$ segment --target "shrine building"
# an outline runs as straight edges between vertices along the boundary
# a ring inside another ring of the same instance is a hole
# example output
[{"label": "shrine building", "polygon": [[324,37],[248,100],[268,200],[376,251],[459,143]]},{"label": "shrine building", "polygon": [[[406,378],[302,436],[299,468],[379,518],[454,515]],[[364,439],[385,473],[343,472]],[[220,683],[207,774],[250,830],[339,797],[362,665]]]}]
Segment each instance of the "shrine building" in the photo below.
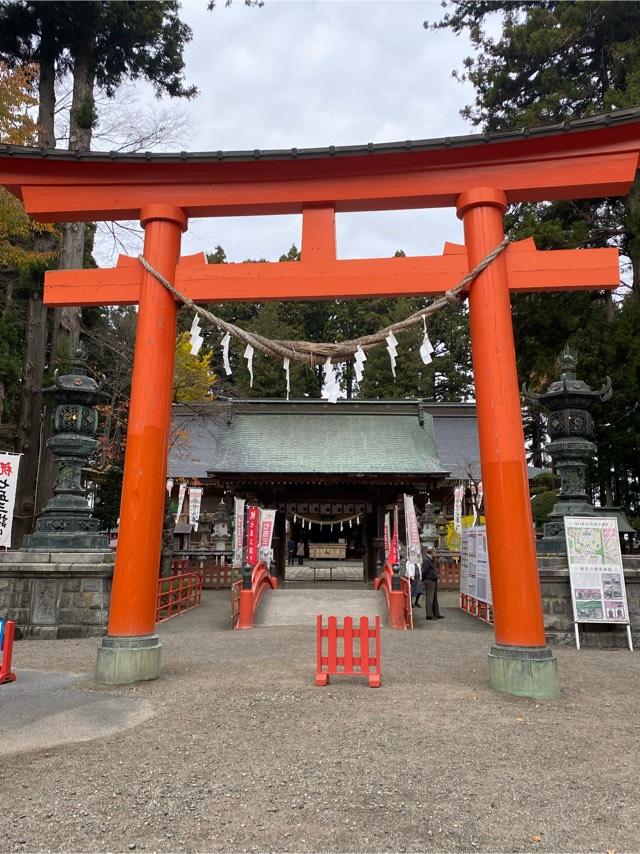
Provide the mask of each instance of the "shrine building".
[{"label": "shrine building", "polygon": [[[202,514],[213,513],[223,497],[229,511],[234,495],[277,510],[274,555],[279,577],[285,577],[287,538],[306,541],[308,556],[362,560],[364,580],[376,577],[376,562],[382,555],[384,514],[406,493],[414,495],[419,513],[430,499],[435,509],[450,517],[453,511],[453,488],[458,482],[481,479],[476,409],[474,403],[439,403],[421,400],[341,400],[334,404],[321,400],[221,399],[214,402],[174,405],[170,443],[169,478],[203,486]],[[198,533],[190,541],[197,548],[200,543]],[[178,533],[191,529],[181,523]],[[539,470],[529,469],[530,478]]]}]

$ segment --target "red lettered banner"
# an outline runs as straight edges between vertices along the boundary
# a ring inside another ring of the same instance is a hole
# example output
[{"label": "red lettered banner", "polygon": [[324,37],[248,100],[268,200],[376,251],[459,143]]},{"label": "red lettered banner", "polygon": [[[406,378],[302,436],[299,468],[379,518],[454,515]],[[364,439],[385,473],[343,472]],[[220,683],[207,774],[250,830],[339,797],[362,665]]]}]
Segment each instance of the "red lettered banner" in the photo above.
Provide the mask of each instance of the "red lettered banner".
[{"label": "red lettered banner", "polygon": [[259,527],[260,508],[256,506],[248,506],[247,511],[247,563],[253,567],[258,561],[258,549]]},{"label": "red lettered banner", "polygon": [[261,560],[268,560],[267,556],[271,549],[272,540],[276,511],[269,509],[264,509],[260,511],[260,528],[259,555]]},{"label": "red lettered banner", "polygon": [[391,548],[390,515],[389,513],[386,513],[384,523],[384,539],[385,561],[389,560]]}]

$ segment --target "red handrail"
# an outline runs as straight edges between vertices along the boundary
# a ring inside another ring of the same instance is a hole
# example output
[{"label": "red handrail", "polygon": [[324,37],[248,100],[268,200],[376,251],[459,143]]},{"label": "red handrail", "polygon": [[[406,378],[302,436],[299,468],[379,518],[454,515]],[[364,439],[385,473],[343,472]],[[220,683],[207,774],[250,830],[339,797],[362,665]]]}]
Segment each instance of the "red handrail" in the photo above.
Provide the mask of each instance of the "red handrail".
[{"label": "red handrail", "polygon": [[252,569],[251,588],[242,588],[240,592],[239,611],[238,619],[235,625],[235,629],[248,629],[253,627],[255,613],[261,598],[266,589],[277,589],[277,578],[271,575],[267,564],[259,561]]},{"label": "red handrail", "polygon": [[389,616],[389,624],[391,628],[404,629],[413,628],[412,608],[410,587],[408,579],[401,579],[401,590],[393,590],[392,580],[394,575],[392,566],[386,562],[380,575],[374,582],[374,590],[382,589],[385,594]]},{"label": "red handrail", "polygon": [[159,579],[157,598],[156,623],[164,621],[182,613],[201,604],[202,577],[200,572],[186,572]]}]

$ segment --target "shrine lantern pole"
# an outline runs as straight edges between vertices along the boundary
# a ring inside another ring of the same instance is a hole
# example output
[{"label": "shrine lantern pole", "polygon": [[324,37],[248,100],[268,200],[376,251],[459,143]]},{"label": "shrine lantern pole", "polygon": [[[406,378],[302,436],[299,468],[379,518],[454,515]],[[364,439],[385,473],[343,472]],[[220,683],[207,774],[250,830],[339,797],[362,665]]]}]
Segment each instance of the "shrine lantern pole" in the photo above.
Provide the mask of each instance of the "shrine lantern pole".
[{"label": "shrine lantern pole", "polygon": [[[160,674],[160,643],[155,631],[156,602],[161,548],[169,429],[170,425],[177,316],[177,304],[169,292],[154,278],[145,272],[142,278],[137,323],[118,542],[107,636],[103,638],[97,654],[96,680],[110,685],[157,678]],[[140,220],[145,230],[144,253],[149,262],[170,281],[174,281],[181,241],[181,232],[186,230],[187,219],[182,209],[169,205],[151,204],[141,209]]]},{"label": "shrine lantern pole", "polygon": [[[546,644],[528,481],[506,261],[500,256],[474,280],[469,293],[470,328],[482,473],[483,477],[496,642],[489,655],[490,685],[500,691],[548,700],[559,696],[557,661]],[[463,224],[470,265],[474,266],[504,239],[503,215],[508,203],[504,192],[489,186],[465,191],[458,199],[457,210]]]}]

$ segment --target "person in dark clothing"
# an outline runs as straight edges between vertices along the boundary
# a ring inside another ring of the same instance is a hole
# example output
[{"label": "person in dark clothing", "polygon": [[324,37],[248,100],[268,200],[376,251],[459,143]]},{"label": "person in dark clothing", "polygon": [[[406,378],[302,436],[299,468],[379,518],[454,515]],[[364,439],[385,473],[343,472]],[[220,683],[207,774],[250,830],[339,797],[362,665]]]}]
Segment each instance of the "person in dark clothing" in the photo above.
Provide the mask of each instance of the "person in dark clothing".
[{"label": "person in dark clothing", "polygon": [[424,584],[424,588],[426,603],[426,620],[443,618],[439,611],[439,607],[437,595],[438,575],[434,560],[435,554],[434,548],[430,545],[426,550],[422,565],[422,580]]},{"label": "person in dark clothing", "polygon": [[288,541],[288,565],[293,566],[295,561],[296,541],[292,536]]}]

